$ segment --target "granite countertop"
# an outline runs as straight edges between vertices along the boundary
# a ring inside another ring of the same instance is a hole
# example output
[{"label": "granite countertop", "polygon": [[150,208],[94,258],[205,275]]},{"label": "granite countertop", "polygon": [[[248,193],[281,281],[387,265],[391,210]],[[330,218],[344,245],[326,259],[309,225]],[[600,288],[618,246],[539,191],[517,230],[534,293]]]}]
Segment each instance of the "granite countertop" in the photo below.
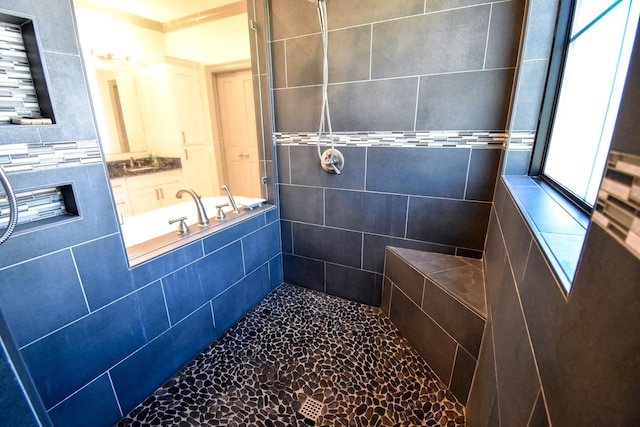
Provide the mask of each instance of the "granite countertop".
[{"label": "granite countertop", "polygon": [[149,158],[143,157],[145,158],[134,158],[133,161],[134,166],[131,168],[131,160],[127,160],[111,161],[107,162],[108,173],[110,178],[120,178],[124,177],[135,176],[181,169],[181,158],[161,157],[155,157],[152,163]]}]

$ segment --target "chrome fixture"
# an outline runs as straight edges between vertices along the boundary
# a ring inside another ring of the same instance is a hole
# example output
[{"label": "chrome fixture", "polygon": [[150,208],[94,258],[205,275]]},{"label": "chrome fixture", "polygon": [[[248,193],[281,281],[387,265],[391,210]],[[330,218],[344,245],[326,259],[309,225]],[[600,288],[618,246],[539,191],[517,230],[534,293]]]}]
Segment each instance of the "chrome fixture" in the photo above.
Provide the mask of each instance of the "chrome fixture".
[{"label": "chrome fixture", "polygon": [[171,220],[168,221],[169,225],[174,223],[179,222],[177,233],[178,234],[182,235],[183,234],[187,234],[189,233],[189,229],[185,222],[187,218],[188,217],[184,216],[179,218]]},{"label": "chrome fixture", "polygon": [[191,195],[196,205],[198,218],[198,222],[197,222],[200,227],[205,227],[209,224],[209,220],[205,209],[199,196],[195,192],[194,190],[188,190],[180,189],[176,194],[176,198],[182,198],[183,193],[187,193]]},{"label": "chrome fixture", "polygon": [[344,166],[344,158],[341,152],[335,148],[331,148],[324,151],[321,158],[321,166],[323,170],[329,173],[334,174],[340,175],[341,170]]},{"label": "chrome fixture", "polygon": [[4,243],[10,236],[13,232],[18,221],[18,208],[16,196],[12,186],[2,166],[0,166],[0,182],[3,188],[9,203],[9,221],[7,227],[0,236],[0,244]]},{"label": "chrome fixture", "polygon": [[216,219],[223,220],[226,218],[225,213],[223,209],[224,207],[229,206],[229,203],[223,203],[225,204],[216,205],[217,211],[218,211],[217,214]]},{"label": "chrome fixture", "polygon": [[225,191],[229,200],[230,205],[232,206],[233,210],[235,213],[239,213],[239,211],[236,203],[229,189],[226,185],[224,185],[220,188]]}]

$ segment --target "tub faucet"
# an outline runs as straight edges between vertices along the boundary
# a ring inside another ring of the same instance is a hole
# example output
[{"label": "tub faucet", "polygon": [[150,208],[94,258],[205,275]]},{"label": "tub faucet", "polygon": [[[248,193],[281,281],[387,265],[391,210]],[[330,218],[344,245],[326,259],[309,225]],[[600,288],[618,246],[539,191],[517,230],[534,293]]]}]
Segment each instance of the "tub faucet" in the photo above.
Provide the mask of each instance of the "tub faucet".
[{"label": "tub faucet", "polygon": [[226,185],[224,185],[220,188],[223,189],[225,191],[229,200],[230,205],[232,206],[233,210],[235,213],[239,213],[239,211],[236,203],[229,189]]},{"label": "tub faucet", "polygon": [[180,189],[176,194],[176,198],[182,198],[183,193],[187,193],[191,195],[196,205],[198,218],[198,225],[203,228],[209,224],[209,220],[204,207],[200,198],[195,192],[194,190],[188,190]]}]

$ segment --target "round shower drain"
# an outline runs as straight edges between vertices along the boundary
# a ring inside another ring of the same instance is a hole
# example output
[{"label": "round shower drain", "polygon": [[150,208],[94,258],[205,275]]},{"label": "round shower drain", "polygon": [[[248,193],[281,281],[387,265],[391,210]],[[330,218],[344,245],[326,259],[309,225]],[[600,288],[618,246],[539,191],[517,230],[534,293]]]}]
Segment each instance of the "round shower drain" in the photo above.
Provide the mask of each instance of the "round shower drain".
[{"label": "round shower drain", "polygon": [[306,418],[311,420],[315,422],[321,413],[323,406],[322,402],[320,402],[310,397],[305,400],[298,412]]}]

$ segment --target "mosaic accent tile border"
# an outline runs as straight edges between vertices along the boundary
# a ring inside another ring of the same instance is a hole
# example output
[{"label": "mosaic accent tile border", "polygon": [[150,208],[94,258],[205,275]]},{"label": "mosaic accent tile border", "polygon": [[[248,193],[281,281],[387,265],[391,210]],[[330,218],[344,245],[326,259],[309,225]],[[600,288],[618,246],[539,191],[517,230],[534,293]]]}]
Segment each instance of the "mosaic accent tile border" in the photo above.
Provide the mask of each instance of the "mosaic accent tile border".
[{"label": "mosaic accent tile border", "polygon": [[[16,196],[19,209],[18,224],[28,223],[66,214],[66,211],[61,190],[56,187],[16,193]],[[10,212],[8,199],[4,193],[0,190],[0,227],[5,228],[9,221]]]},{"label": "mosaic accent tile border", "polygon": [[89,140],[54,142],[34,143],[0,144],[0,163],[7,173],[13,172],[32,171],[59,167],[76,166],[102,162],[102,156],[97,139]]},{"label": "mosaic accent tile border", "polygon": [[41,114],[31,73],[20,26],[0,21],[0,124],[9,124],[12,117],[41,117]]},{"label": "mosaic accent tile border", "polygon": [[598,196],[597,204],[592,217],[594,221],[607,230],[631,251],[636,257],[640,258],[640,156],[616,152],[610,152],[605,173]]},{"label": "mosaic accent tile border", "polygon": [[532,148],[535,141],[536,133],[535,131],[517,131],[509,133],[508,140],[509,149],[521,149],[523,150]]},{"label": "mosaic accent tile border", "polygon": [[[336,146],[383,146],[414,147],[418,146],[425,147],[464,147],[483,146],[493,148],[503,148],[509,135],[503,131],[435,131],[417,132],[411,131],[379,132],[337,132],[333,134],[333,139]],[[318,143],[318,132],[275,132],[274,137],[274,143],[280,145],[314,145]],[[323,135],[321,144],[331,144],[328,136]]]}]

